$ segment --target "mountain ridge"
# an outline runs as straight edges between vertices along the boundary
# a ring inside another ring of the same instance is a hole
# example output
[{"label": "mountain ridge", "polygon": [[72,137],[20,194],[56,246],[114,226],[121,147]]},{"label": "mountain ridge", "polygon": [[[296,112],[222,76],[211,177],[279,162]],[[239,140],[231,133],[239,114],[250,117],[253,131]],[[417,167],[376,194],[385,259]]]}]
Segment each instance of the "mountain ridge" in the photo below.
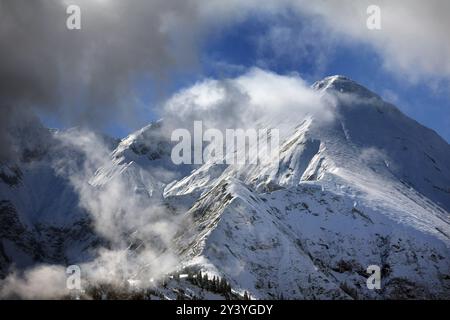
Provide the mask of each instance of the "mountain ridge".
[{"label": "mountain ridge", "polygon": [[[209,162],[199,165],[174,165],[170,160],[171,142],[164,129],[164,121],[151,124],[106,148],[101,165],[93,170],[88,182],[94,196],[116,183],[121,183],[124,198],[135,198],[140,207],[158,205],[168,208],[166,214],[177,219],[177,228],[172,245],[180,260],[176,269],[197,268],[214,275],[225,277],[237,289],[248,291],[253,297],[267,299],[281,296],[294,299],[417,298],[450,298],[450,166],[450,145],[433,131],[419,124],[366,88],[343,76],[331,76],[317,82],[311,86],[325,96],[334,118],[324,121],[314,115],[264,118],[258,123],[281,128],[279,163],[230,165]],[[1,201],[9,201],[15,210],[5,205],[0,217],[9,217],[14,210],[25,230],[34,230],[37,220],[26,221],[29,216],[49,217],[39,221],[52,227],[73,229],[77,222],[91,226],[89,208],[80,208],[78,190],[68,183],[68,173],[82,170],[84,154],[73,146],[57,143],[47,153],[28,163],[20,163],[16,172],[10,167],[2,165],[2,177],[19,178],[18,184],[0,183]],[[94,226],[83,236],[74,239],[78,244],[59,251],[62,261],[81,263],[94,257],[89,251],[107,242]],[[0,269],[6,275],[10,262],[33,253],[19,248],[36,245],[47,240],[38,238],[18,247],[22,239],[3,232],[2,239]],[[382,290],[370,290],[365,287],[366,269],[372,263],[383,269]],[[58,194],[43,186],[61,185],[62,195],[57,201],[38,195],[34,201],[27,200],[28,195],[49,193],[53,196]],[[72,163],[73,157],[78,161],[67,172],[56,171],[44,161]],[[57,258],[43,256],[42,261],[57,263]],[[59,213],[63,218],[59,224],[51,222]],[[32,266],[35,262],[30,258],[22,267]],[[149,279],[138,279],[144,283]]]}]

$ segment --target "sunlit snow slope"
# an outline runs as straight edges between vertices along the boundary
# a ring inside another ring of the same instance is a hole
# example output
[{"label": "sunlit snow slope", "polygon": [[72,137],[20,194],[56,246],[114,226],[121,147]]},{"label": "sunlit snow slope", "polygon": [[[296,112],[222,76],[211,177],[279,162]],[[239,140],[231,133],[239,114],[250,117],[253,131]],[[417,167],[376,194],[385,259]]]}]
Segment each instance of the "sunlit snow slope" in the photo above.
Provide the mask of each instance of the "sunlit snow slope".
[{"label": "sunlit snow slope", "polygon": [[[180,258],[180,269],[189,266],[225,277],[235,288],[248,291],[254,298],[341,298],[346,299],[379,298],[450,298],[450,146],[434,132],[401,113],[398,109],[364,87],[342,76],[332,76],[312,85],[328,102],[333,116],[324,120],[313,114],[260,118],[258,128],[280,128],[279,163],[275,158],[256,164],[230,165],[207,162],[202,165],[174,165],[170,159],[172,144],[162,128],[163,122],[156,122],[127,137],[117,144],[112,143],[110,156],[88,181],[92,188],[103,188],[118,178],[125,182],[128,190],[138,197],[162,204],[181,220],[173,245]],[[39,232],[38,227],[52,228],[63,234],[87,223],[86,213],[77,207],[77,195],[60,175],[54,173],[46,163],[49,155],[11,166],[2,166],[1,182],[0,272],[6,273],[11,264],[24,259],[23,265],[32,264],[35,251],[29,246],[38,246],[44,261],[73,261],[87,253],[89,248],[102,242],[91,230],[70,244],[62,236],[57,257],[47,257],[48,240]],[[369,290],[366,286],[368,265],[378,265],[382,270],[381,290]],[[19,229],[14,236],[5,225],[11,223]],[[52,153],[51,157],[69,157],[65,148],[62,155]]]},{"label": "sunlit snow slope", "polygon": [[[182,180],[172,184],[166,190],[165,196],[186,195],[200,190],[202,194],[187,214],[195,226],[180,236],[179,243],[185,248],[183,254],[194,264],[198,263],[210,270],[224,275],[259,298],[275,297],[306,298],[449,297],[450,245],[450,146],[434,132],[422,126],[363,87],[344,77],[333,76],[316,83],[313,87],[336,98],[334,119],[324,123],[313,118],[296,119],[294,114],[288,119],[271,119],[270,127],[283,127],[279,166],[248,165],[225,167],[207,163]],[[368,290],[366,286],[366,268],[374,263],[383,269],[382,290]]]}]

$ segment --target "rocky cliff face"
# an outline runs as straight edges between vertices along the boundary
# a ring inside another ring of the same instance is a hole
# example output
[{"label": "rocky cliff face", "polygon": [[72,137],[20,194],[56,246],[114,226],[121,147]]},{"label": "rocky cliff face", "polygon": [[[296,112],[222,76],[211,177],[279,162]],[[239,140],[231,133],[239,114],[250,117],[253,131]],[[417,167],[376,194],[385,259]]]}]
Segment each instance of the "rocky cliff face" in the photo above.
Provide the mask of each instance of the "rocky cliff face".
[{"label": "rocky cliff face", "polygon": [[[110,154],[86,181],[94,192],[120,180],[126,187],[124,198],[134,197],[145,204],[163,206],[178,225],[172,245],[179,258],[178,269],[193,268],[226,278],[236,290],[246,291],[256,298],[320,299],[403,298],[450,298],[450,146],[433,131],[422,126],[364,87],[342,76],[332,76],[316,83],[312,87],[322,95],[334,98],[330,107],[333,117],[325,122],[313,115],[269,118],[262,114],[258,123],[265,128],[280,128],[279,162],[271,161],[255,164],[230,165],[207,162],[202,165],[174,165],[170,159],[171,142],[162,129],[162,122],[151,124],[117,143],[110,141]],[[50,142],[37,157],[14,164],[3,165],[0,174],[0,271],[4,276],[12,266],[23,268],[39,262],[63,264],[88,260],[94,248],[107,244],[94,226],[88,209],[79,207],[79,195],[65,174],[81,169],[83,161],[75,161],[74,167],[61,173],[52,164],[56,161],[66,163],[84,156],[56,142]],[[378,265],[382,271],[382,290],[369,290],[366,286],[368,265]],[[52,141],[58,132],[49,132],[48,141]],[[143,235],[146,226],[136,226]],[[153,241],[146,246],[157,246]]]}]

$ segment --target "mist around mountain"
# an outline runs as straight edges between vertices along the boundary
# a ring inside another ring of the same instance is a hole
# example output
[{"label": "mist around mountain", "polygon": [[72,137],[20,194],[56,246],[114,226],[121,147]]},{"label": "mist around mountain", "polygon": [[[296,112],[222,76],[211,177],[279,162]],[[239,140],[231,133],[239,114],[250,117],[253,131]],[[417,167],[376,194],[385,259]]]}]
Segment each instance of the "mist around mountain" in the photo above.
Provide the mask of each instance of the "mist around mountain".
[{"label": "mist around mountain", "polygon": [[[280,76],[257,68],[239,77],[223,80],[206,80],[179,92],[166,102],[162,118],[120,140],[80,128],[49,130],[33,119],[12,130],[21,159],[0,164],[0,293],[3,298],[61,298],[70,295],[66,287],[66,266],[75,264],[81,267],[85,298],[115,298],[126,297],[160,299],[244,299],[429,299],[450,298],[450,146],[439,135],[405,115],[396,107],[361,85],[343,76],[331,76],[317,82],[310,87],[298,76]],[[205,159],[204,163],[175,165],[170,158],[174,143],[169,136],[176,127],[191,130],[194,120],[201,120],[206,128],[241,128],[278,129],[280,133],[279,157],[255,164],[225,164]],[[367,267],[375,264],[381,268],[381,289],[367,289]]]}]

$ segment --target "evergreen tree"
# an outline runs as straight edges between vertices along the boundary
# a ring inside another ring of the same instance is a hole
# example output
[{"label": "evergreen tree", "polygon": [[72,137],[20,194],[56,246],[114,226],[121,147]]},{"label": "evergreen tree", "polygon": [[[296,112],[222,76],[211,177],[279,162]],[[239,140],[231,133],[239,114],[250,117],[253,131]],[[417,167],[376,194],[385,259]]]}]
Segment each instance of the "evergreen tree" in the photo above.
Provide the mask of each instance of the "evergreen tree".
[{"label": "evergreen tree", "polygon": [[223,294],[227,293],[226,292],[226,280],[225,282],[224,278],[220,278],[219,285],[219,292]]},{"label": "evergreen tree", "polygon": [[214,280],[214,290],[216,293],[220,293],[221,292],[220,283],[219,277],[215,277]]},{"label": "evergreen tree", "polygon": [[214,276],[212,280],[211,287],[212,290],[210,291],[217,292],[216,281],[216,276]]},{"label": "evergreen tree", "polygon": [[202,274],[200,270],[197,273],[196,278],[196,282],[198,286],[202,287]]}]

